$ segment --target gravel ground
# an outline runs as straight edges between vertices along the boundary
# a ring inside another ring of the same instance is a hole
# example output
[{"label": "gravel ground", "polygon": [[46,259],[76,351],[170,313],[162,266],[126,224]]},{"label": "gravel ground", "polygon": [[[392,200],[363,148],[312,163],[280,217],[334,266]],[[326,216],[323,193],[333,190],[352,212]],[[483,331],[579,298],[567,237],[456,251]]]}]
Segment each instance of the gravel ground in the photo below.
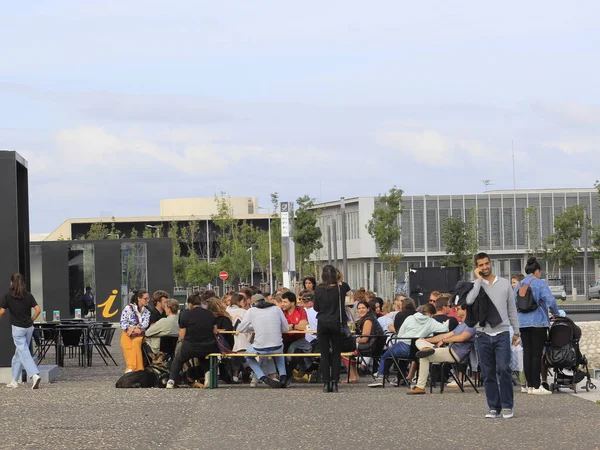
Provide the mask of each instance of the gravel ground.
[{"label": "gravel ground", "polygon": [[265,448],[352,448],[471,449],[600,448],[600,440],[597,429],[600,424],[600,405],[566,394],[547,396],[516,395],[516,417],[510,420],[482,418],[487,409],[484,395],[469,391],[408,397],[405,388],[368,389],[366,379],[357,385],[341,386],[340,394],[323,394],[320,385],[297,384],[286,390],[274,390],[268,387],[226,386],[213,391],[198,389],[115,389],[114,384],[124,370],[118,346],[113,348],[121,367],[105,367],[99,357],[92,368],[77,368],[75,359],[62,369],[58,380],[35,391],[23,386],[13,390],[0,386],[0,449],[164,449],[233,448],[237,450]]}]

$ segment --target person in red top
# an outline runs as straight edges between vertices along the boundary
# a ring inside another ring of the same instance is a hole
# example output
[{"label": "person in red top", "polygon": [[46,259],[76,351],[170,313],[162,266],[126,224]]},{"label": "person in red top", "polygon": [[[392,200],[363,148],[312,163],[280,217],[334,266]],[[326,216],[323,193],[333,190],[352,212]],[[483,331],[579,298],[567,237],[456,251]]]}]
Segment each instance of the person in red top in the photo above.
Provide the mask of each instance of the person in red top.
[{"label": "person in red top", "polygon": [[[284,292],[282,296],[281,308],[288,323],[290,331],[304,331],[308,326],[308,317],[305,309],[297,305],[297,300],[296,295],[292,292]],[[292,333],[288,334],[283,334],[284,353],[300,353],[311,352],[311,345],[305,338],[305,333]],[[288,358],[288,373],[291,374],[293,370],[299,365],[300,358]],[[308,368],[312,363],[310,358],[304,358],[304,368]]]}]

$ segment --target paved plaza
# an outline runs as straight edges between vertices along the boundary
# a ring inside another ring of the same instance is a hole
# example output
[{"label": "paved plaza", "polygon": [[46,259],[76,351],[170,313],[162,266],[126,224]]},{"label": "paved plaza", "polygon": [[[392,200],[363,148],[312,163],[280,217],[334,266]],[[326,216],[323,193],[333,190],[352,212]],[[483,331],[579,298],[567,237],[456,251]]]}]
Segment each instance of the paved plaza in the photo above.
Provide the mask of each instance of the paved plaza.
[{"label": "paved plaza", "polygon": [[[341,386],[340,394],[323,394],[320,385],[297,384],[286,390],[275,390],[267,387],[225,386],[213,391],[200,389],[115,389],[114,385],[124,367],[107,367],[97,358],[91,368],[76,367],[76,360],[67,361],[67,367],[61,368],[58,380],[35,391],[23,386],[13,390],[0,386],[1,449],[201,449],[205,448],[226,449],[369,449],[380,448],[441,449],[458,448],[471,449],[600,448],[600,405],[565,393],[551,396],[534,396],[516,393],[515,419],[483,419],[486,410],[485,397],[468,389],[467,393],[449,392],[407,397],[405,388],[369,389],[365,377],[359,385]],[[121,364],[120,348],[116,347],[113,351]]]}]

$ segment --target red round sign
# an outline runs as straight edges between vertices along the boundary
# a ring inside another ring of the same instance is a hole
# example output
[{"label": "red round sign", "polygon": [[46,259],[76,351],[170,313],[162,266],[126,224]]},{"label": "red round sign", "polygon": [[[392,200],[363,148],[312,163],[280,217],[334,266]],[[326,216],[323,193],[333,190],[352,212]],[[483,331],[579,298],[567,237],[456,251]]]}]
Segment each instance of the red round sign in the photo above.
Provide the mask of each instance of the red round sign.
[{"label": "red round sign", "polygon": [[219,278],[223,280],[227,280],[228,276],[228,272],[224,271],[221,271],[219,274]]}]

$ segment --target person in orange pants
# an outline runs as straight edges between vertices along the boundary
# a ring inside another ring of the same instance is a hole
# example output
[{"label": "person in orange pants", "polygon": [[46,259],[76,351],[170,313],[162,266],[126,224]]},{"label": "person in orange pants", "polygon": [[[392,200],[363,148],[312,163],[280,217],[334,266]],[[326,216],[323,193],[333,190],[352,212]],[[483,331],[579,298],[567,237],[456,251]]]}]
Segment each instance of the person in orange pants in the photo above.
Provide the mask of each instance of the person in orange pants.
[{"label": "person in orange pants", "polygon": [[147,306],[150,299],[149,293],[145,290],[134,291],[131,303],[124,308],[121,315],[120,326],[122,330],[121,339],[121,346],[126,364],[126,372],[145,370],[142,355],[142,343],[145,330],[149,327],[150,317],[150,312]]}]

